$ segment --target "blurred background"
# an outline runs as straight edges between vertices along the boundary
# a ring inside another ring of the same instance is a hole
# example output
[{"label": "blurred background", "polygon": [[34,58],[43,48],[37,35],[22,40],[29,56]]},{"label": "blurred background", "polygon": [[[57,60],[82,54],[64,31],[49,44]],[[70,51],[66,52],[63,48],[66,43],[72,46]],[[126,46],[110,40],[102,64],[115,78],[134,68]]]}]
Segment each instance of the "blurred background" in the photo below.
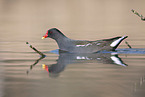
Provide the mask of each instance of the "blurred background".
[{"label": "blurred background", "polygon": [[132,39],[136,37],[140,37],[141,38],[145,36],[144,31],[144,22],[141,21],[140,18],[135,15],[131,12],[131,8],[136,10],[144,15],[145,15],[144,6],[145,1],[143,0],[0,0],[0,29],[1,41],[9,41],[7,40],[16,41],[22,41],[33,40],[31,41],[37,40],[42,41],[41,36],[45,34],[48,29],[55,27],[59,29],[64,33],[71,38],[84,39],[98,39],[111,37],[121,35],[128,35],[130,39]]},{"label": "blurred background", "polygon": [[[41,40],[41,37],[45,34],[47,30],[54,27],[59,29],[67,36],[73,39],[94,40],[114,37],[119,36],[127,35],[129,36],[127,40],[133,48],[145,48],[145,22],[141,21],[139,17],[131,12],[133,8],[144,16],[145,16],[145,0],[0,0],[0,65],[0,96],[3,97],[34,97],[38,96],[49,97],[47,96],[56,97],[73,97],[79,95],[79,97],[87,97],[91,95],[93,97],[99,96],[100,97],[108,97],[108,95],[112,97],[131,97],[140,96],[144,97],[144,86],[140,89],[140,80],[144,83],[144,55],[128,55],[128,60],[126,55],[121,55],[125,61],[131,66],[127,68],[110,67],[106,64],[105,66],[100,63],[92,65],[88,68],[88,64],[83,65],[81,64],[77,64],[80,68],[72,66],[68,67],[66,71],[60,77],[56,79],[46,78],[47,74],[41,68],[40,64],[35,67],[34,71],[28,76],[26,75],[26,71],[29,67],[39,56],[31,49],[24,43],[27,41],[34,45],[37,48],[42,51],[48,51],[53,50],[58,48],[54,40],[50,39]],[[58,58],[58,55],[51,54],[47,54],[49,59],[47,59],[49,64],[55,63]],[[118,48],[127,48],[124,42]],[[95,66],[100,66],[101,70],[95,69],[94,70]],[[115,76],[119,76],[117,80]],[[119,73],[115,73],[119,71]]]}]

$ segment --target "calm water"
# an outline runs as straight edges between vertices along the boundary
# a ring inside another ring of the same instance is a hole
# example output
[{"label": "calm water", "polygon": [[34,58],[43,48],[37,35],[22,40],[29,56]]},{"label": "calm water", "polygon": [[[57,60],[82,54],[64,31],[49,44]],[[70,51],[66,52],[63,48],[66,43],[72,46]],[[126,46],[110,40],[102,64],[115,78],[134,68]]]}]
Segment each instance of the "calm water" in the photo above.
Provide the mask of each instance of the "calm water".
[{"label": "calm water", "polygon": [[[0,62],[0,97],[144,97],[145,93],[145,28],[145,22],[141,21],[139,17],[135,15],[131,12],[131,9],[134,9],[141,13],[145,16],[145,0],[138,0],[134,1],[130,0],[58,0],[42,0],[38,1],[34,0],[29,0],[29,2],[26,0],[0,0]],[[116,52],[107,52],[95,54],[57,54],[58,48],[54,40],[49,39],[41,40],[41,37],[45,34],[47,29],[51,28],[56,27],[58,28],[69,37],[73,39],[80,39],[93,40],[114,37],[114,36],[127,35],[129,36],[127,40],[133,49],[129,49],[123,41]],[[27,41],[39,50],[45,53],[47,57],[42,58],[30,48],[26,45],[26,41]]]}]

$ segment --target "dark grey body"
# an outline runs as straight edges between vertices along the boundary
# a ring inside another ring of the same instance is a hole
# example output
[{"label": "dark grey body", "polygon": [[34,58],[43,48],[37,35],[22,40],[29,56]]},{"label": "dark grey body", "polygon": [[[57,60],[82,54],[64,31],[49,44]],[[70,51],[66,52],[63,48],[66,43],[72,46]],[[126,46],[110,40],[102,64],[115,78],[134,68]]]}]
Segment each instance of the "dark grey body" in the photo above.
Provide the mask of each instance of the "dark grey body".
[{"label": "dark grey body", "polygon": [[57,29],[55,28],[51,29],[47,31],[49,32],[45,33],[49,35],[47,36],[55,40],[57,43],[61,52],[62,51],[73,53],[96,53],[96,52],[104,50],[111,51],[115,50],[122,41],[126,38],[127,38],[127,36],[119,37],[118,37],[107,39],[98,40],[94,41],[80,40],[73,40],[67,37]]},{"label": "dark grey body", "polygon": [[104,50],[111,51],[113,51],[117,48],[115,47],[111,47],[110,44],[114,41],[120,38],[121,37],[118,37],[109,39],[105,40],[107,39],[101,40],[92,41],[82,40],[73,40],[68,38],[63,40],[62,42],[57,41],[59,42],[57,42],[60,50],[69,52],[74,53],[93,53]]}]

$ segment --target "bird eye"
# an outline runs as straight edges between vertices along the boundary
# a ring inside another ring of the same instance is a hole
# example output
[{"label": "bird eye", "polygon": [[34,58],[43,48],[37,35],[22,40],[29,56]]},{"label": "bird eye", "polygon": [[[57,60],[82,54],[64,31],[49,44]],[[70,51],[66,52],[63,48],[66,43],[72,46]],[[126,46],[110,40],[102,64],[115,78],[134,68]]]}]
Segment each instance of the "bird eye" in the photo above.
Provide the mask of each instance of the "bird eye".
[{"label": "bird eye", "polygon": [[54,32],[50,31],[50,35],[51,34]]}]

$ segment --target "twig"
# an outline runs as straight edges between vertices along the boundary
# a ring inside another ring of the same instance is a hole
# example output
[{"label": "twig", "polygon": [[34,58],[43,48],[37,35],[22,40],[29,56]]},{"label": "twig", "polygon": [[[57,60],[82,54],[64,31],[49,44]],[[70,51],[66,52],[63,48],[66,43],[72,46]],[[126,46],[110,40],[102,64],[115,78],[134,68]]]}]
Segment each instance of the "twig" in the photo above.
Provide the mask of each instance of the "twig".
[{"label": "twig", "polygon": [[30,69],[26,71],[27,75],[29,74],[30,70],[32,70],[34,66],[38,63],[40,63],[38,62],[44,58],[46,57],[44,56],[42,56],[33,63],[35,64],[30,65]]},{"label": "twig", "polygon": [[130,46],[126,40],[125,42],[129,48],[132,48],[131,45]]},{"label": "twig", "polygon": [[27,42],[25,43],[28,44],[31,49],[32,47],[32,49],[43,57],[47,56],[46,55],[39,51],[30,44]]},{"label": "twig", "polygon": [[139,16],[140,18],[141,16],[141,20],[145,21],[145,17],[144,16],[139,14],[138,12],[132,9],[131,11],[135,14]]},{"label": "twig", "polygon": [[30,69],[26,71],[28,72],[26,72],[27,74],[31,71],[29,70],[32,70],[35,65],[41,60],[46,57],[46,55],[39,51],[30,44],[27,42],[25,43],[28,44],[30,48],[31,48],[36,52],[42,56],[33,63],[35,64],[30,65]]}]

